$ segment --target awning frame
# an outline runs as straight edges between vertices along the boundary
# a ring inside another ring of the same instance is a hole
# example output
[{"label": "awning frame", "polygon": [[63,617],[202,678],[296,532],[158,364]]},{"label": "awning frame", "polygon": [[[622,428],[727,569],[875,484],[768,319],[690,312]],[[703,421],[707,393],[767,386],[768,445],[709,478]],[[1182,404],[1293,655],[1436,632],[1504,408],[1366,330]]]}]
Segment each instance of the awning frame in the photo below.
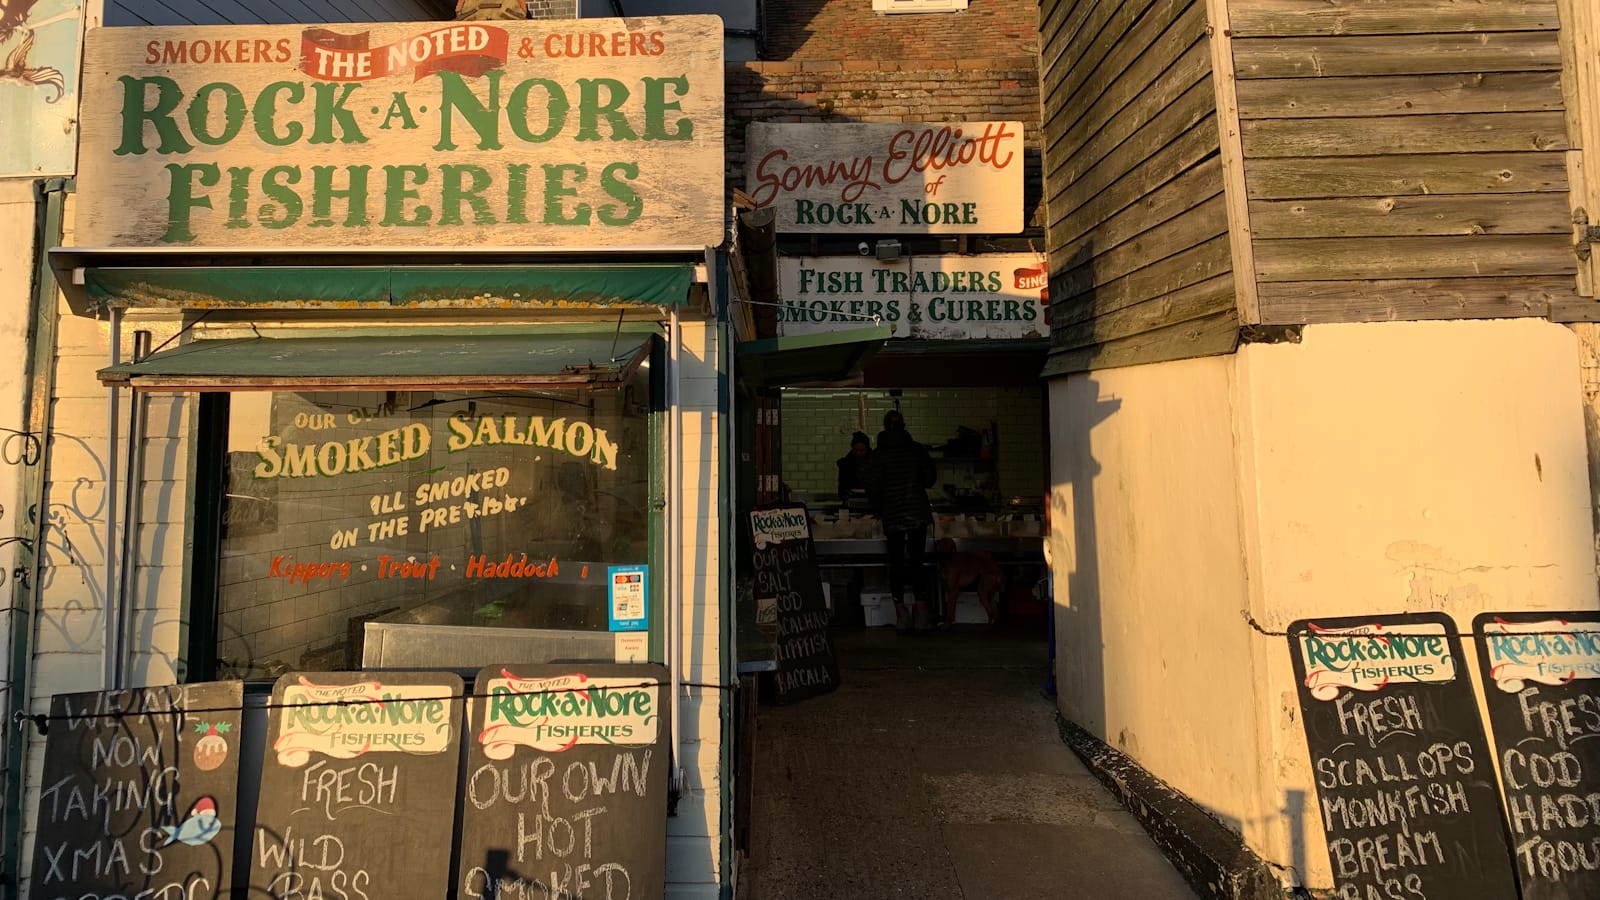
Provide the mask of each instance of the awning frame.
[{"label": "awning frame", "polygon": [[[569,248],[533,250],[422,248],[401,255],[392,249],[374,250],[135,248],[56,247],[48,251],[50,264],[75,316],[103,318],[111,308],[346,309],[573,309],[660,308],[695,305],[693,286],[709,283],[706,248]],[[688,278],[664,282],[648,296],[632,296],[581,283],[637,271],[682,269]],[[237,282],[237,290],[206,281]]]},{"label": "awning frame", "polygon": [[[609,389],[624,385],[650,356],[659,335],[659,328],[631,326],[606,332],[591,328],[582,332],[521,333],[465,336],[376,333],[363,336],[200,339],[130,362],[103,368],[96,374],[107,387],[125,386],[144,392],[199,392],[293,390],[297,392],[369,389],[400,390],[450,390]],[[612,342],[608,363],[594,364],[594,353],[578,355],[584,362],[563,361],[558,371],[532,371],[542,367],[524,357],[520,366],[508,361],[499,370],[466,371],[465,362],[477,362],[493,348],[503,356],[514,352],[517,343],[551,346],[581,338]],[[384,352],[399,342],[410,342],[414,348],[399,355]]]},{"label": "awning frame", "polygon": [[[859,373],[865,360],[882,348],[893,334],[893,326],[885,322],[868,326],[798,335],[790,335],[739,342],[737,349],[741,372],[752,369],[750,378],[764,387],[777,387],[808,383],[840,381]],[[772,373],[762,359],[783,358],[789,363],[813,361],[828,368],[812,372],[788,372]],[[836,351],[842,354],[838,359],[827,359],[825,353]]]}]

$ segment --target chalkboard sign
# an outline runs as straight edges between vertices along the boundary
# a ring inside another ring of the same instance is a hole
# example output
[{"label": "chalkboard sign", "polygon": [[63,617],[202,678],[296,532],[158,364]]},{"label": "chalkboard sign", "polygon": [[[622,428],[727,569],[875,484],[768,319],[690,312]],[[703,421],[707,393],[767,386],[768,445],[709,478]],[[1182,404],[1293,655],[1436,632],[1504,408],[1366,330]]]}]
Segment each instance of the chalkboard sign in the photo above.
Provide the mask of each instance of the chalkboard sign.
[{"label": "chalkboard sign", "polygon": [[1489,721],[1495,742],[1523,900],[1576,900],[1600,897],[1600,612],[1483,613],[1473,620]]},{"label": "chalkboard sign", "polygon": [[1288,631],[1323,826],[1338,899],[1345,900],[1459,900],[1515,900],[1517,892],[1493,766],[1468,674],[1460,668],[1460,640],[1449,617],[1435,613],[1296,621]]},{"label": "chalkboard sign", "polygon": [[489,666],[475,677],[464,793],[457,889],[460,897],[662,898],[664,892],[668,771],[671,764],[668,669],[659,665],[557,664],[533,666]]},{"label": "chalkboard sign", "polygon": [[798,505],[756,510],[751,512],[752,556],[757,611],[768,610],[775,614],[775,652],[777,669],[773,674],[773,700],[782,704],[830,692],[839,686],[839,669],[827,631],[830,614],[823,596],[806,507]]},{"label": "chalkboard sign", "polygon": [[43,899],[120,896],[183,897],[196,900],[229,896],[238,769],[242,687],[237,681],[60,695],[53,697],[46,742],[30,896]]},{"label": "chalkboard sign", "polygon": [[460,745],[462,683],[458,676],[442,672],[370,672],[300,673],[282,676],[274,686],[252,850],[250,896],[286,900],[319,897],[347,900],[447,896]]}]

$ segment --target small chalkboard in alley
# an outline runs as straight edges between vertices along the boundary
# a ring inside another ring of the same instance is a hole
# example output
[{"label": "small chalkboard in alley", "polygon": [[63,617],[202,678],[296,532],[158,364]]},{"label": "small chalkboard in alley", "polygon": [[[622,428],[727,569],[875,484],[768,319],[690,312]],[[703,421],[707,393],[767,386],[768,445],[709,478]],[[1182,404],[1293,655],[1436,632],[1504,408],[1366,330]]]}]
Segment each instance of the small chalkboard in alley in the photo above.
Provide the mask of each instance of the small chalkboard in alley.
[{"label": "small chalkboard in alley", "polygon": [[54,696],[47,730],[30,895],[40,897],[180,896],[195,900],[229,897],[239,756],[242,685],[238,682],[217,682]]},{"label": "small chalkboard in alley", "polygon": [[1318,798],[1317,817],[1324,830],[1337,898],[1373,900],[1402,897],[1412,900],[1516,900],[1517,891],[1493,763],[1453,622],[1441,613],[1303,620],[1290,624],[1288,635]]},{"label": "small chalkboard in alley", "polygon": [[1494,737],[1522,900],[1577,900],[1600,897],[1600,611],[1484,613],[1473,620],[1489,722]]},{"label": "small chalkboard in alley", "polygon": [[777,670],[773,673],[773,699],[778,703],[792,702],[834,691],[839,685],[839,668],[827,631],[830,615],[823,593],[805,506],[795,505],[751,511],[752,559],[757,610],[769,609],[775,612],[775,649]]},{"label": "small chalkboard in alley", "polygon": [[660,898],[664,893],[668,775],[671,764],[668,669],[660,665],[574,663],[531,666],[489,666],[478,673],[474,685],[466,769],[457,888],[459,897]]},{"label": "small chalkboard in alley", "polygon": [[276,682],[272,694],[250,868],[250,896],[282,898],[359,898],[440,897],[447,896],[459,757],[463,683],[450,673],[366,671],[287,674]]}]

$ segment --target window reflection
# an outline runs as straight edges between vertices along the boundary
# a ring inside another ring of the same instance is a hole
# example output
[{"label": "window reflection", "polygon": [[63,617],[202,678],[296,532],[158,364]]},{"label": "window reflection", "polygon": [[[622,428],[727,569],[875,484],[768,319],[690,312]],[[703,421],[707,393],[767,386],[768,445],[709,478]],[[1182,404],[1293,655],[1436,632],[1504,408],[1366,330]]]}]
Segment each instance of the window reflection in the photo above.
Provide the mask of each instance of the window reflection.
[{"label": "window reflection", "polygon": [[343,392],[235,392],[230,398],[222,525],[218,650],[220,677],[264,678],[290,671],[360,668],[368,623],[607,631],[608,624],[607,567],[648,562],[648,383],[643,372],[625,388],[605,391]]}]

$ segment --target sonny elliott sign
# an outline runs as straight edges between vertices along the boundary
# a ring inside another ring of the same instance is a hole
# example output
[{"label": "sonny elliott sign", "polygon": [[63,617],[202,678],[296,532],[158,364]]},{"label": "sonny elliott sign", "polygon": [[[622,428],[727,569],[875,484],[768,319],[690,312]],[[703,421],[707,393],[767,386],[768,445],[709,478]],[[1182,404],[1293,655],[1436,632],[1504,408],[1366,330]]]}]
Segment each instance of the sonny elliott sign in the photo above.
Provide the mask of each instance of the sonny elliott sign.
[{"label": "sonny elliott sign", "polygon": [[792,124],[752,123],[748,133],[746,188],[758,208],[772,206],[779,231],[810,233],[1016,233],[1022,231],[1023,159],[1023,126],[1021,122],[992,121],[933,124]]},{"label": "sonny elliott sign", "polygon": [[86,42],[79,242],[82,246],[319,247],[714,245],[721,242],[723,75],[721,21],[712,15],[565,22],[409,23],[330,27],[92,28]]},{"label": "sonny elliott sign", "polygon": [[909,257],[888,263],[856,257],[801,257],[779,259],[780,308],[778,312],[779,329],[786,335],[807,334],[863,327],[875,317],[894,327],[895,337],[934,339],[1010,339],[1048,336],[1047,303],[1043,296],[1048,284],[1043,257],[1027,254],[988,254],[966,256]]}]

